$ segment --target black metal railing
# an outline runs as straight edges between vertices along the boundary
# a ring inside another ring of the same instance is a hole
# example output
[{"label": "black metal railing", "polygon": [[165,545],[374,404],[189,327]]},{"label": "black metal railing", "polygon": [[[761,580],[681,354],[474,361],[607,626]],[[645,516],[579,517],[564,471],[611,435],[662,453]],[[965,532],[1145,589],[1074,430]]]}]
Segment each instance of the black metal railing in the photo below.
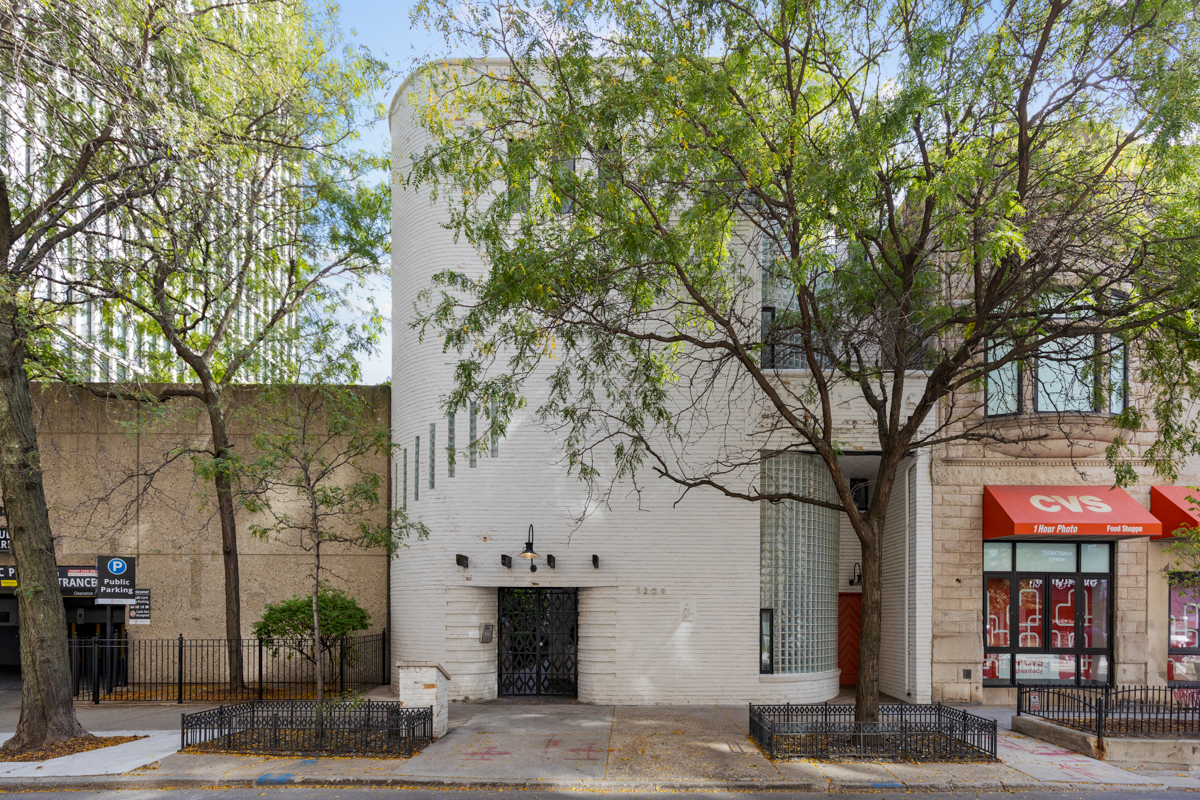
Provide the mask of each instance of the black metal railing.
[{"label": "black metal railing", "polygon": [[181,748],[190,752],[277,753],[301,755],[386,755],[411,756],[433,740],[433,708],[403,707],[400,702],[351,699],[338,699],[319,704],[312,700],[251,701],[181,716]]},{"label": "black metal railing", "polygon": [[996,759],[997,735],[996,722],[948,706],[891,703],[880,705],[877,722],[856,722],[853,704],[750,705],[750,734],[770,758],[861,759],[919,761],[983,761]]},{"label": "black metal railing", "polygon": [[[69,643],[74,698],[93,701],[150,702],[223,702],[247,700],[306,699],[315,697],[316,682],[312,639],[238,640],[210,639],[186,639],[181,636],[175,639],[91,639],[71,638]],[[323,653],[325,692],[330,695],[355,694],[389,682],[387,630],[378,634],[342,637]],[[243,668],[241,684],[231,680],[230,648],[239,651]]]},{"label": "black metal railing", "polygon": [[1115,736],[1147,737],[1200,736],[1200,688],[1193,684],[1171,684],[1164,686],[1121,685],[1103,686],[1068,686],[1057,684],[1018,683],[1017,715],[1036,716],[1063,726],[1094,734],[1101,738]]}]

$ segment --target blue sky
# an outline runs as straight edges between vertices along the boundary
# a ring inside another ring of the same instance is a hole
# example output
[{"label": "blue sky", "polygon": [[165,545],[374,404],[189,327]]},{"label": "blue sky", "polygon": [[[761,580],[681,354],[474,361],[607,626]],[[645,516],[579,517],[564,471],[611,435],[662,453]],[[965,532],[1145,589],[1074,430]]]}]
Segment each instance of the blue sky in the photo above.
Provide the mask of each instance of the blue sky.
[{"label": "blue sky", "polygon": [[[413,65],[443,51],[446,46],[440,38],[428,34],[424,29],[413,30],[409,18],[413,1],[389,2],[382,0],[344,0],[339,9],[340,22],[348,41],[367,46],[373,54],[393,66],[398,76],[378,99],[386,106],[399,83],[411,70]],[[389,330],[376,354],[362,363],[362,383],[377,384],[390,379],[391,347]],[[386,123],[381,123],[363,135],[363,147],[386,152],[389,144]],[[376,303],[385,314],[390,314],[390,286],[382,285],[373,288]]]}]

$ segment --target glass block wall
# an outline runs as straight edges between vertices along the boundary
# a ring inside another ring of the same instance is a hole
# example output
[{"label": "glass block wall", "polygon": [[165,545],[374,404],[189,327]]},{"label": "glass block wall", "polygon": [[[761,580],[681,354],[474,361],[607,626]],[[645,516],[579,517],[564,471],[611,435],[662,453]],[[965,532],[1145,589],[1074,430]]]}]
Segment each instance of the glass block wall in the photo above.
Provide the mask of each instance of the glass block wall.
[{"label": "glass block wall", "polygon": [[[760,503],[760,558],[761,608],[774,608],[774,670],[776,674],[815,673],[837,669],[837,578],[839,535],[839,519],[833,510],[794,501],[784,501],[776,504]],[[836,495],[827,469],[819,457],[801,454],[784,454],[767,459],[762,466],[763,491],[785,490],[836,503]]]}]

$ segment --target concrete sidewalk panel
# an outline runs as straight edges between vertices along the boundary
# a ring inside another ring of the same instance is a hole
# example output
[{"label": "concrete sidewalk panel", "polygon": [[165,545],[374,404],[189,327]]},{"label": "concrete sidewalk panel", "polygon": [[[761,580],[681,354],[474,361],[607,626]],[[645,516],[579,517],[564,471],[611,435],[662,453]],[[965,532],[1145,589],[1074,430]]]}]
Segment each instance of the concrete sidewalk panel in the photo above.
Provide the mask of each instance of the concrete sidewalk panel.
[{"label": "concrete sidewalk panel", "polygon": [[228,780],[255,780],[261,775],[267,773],[285,773],[284,765],[295,764],[298,759],[293,758],[247,755],[178,753],[159,760],[157,769],[153,770],[154,777],[205,778]]},{"label": "concrete sidewalk panel", "polygon": [[909,788],[918,788],[930,791],[957,791],[967,787],[977,790],[996,791],[1002,790],[1006,782],[1014,783],[1021,780],[1028,780],[1027,776],[1006,765],[998,763],[924,763],[890,762],[883,765],[895,778]]},{"label": "concrete sidewalk panel", "polygon": [[517,781],[528,780],[549,780],[562,781],[603,779],[608,758],[608,734],[606,730],[595,735],[559,733],[500,735],[470,731],[468,726],[464,726],[452,735],[439,740],[393,770],[393,778],[401,780],[407,777]]},{"label": "concrete sidewalk panel", "polygon": [[[788,784],[791,791],[802,791],[825,792],[829,790],[829,779],[819,768],[816,762],[804,761],[780,761],[773,765],[779,773],[783,783]],[[792,788],[796,786],[804,786],[809,788],[800,789]]]},{"label": "concrete sidewalk panel", "polygon": [[[105,732],[101,735],[140,735],[148,738],[60,757],[40,762],[0,762],[0,777],[45,777],[54,776],[65,777],[91,775],[119,774],[130,771],[159,760],[177,752],[180,744],[180,735],[178,731],[137,731],[122,730]],[[7,741],[13,733],[0,734],[0,742]]]},{"label": "concrete sidewalk panel", "polygon": [[716,706],[617,706],[614,718],[608,778],[618,780],[649,779],[655,781],[740,781],[775,782],[781,779],[779,773],[737,726]]},{"label": "concrete sidewalk panel", "polygon": [[611,706],[577,706],[569,705],[523,706],[505,704],[479,707],[470,718],[457,727],[454,734],[480,733],[504,735],[583,734],[598,735],[602,730],[606,735],[612,724],[613,712]]},{"label": "concrete sidewalk panel", "polygon": [[852,791],[887,789],[904,789],[904,785],[880,763],[863,761],[859,762],[847,762],[834,763],[824,762],[813,762],[829,782],[829,791],[847,790]]}]

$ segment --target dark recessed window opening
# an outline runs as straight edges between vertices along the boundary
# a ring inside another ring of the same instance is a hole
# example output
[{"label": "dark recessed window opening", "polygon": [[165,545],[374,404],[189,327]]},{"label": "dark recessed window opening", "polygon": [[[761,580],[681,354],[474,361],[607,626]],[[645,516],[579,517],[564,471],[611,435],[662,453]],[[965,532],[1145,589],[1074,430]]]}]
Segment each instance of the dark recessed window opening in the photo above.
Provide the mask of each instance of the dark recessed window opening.
[{"label": "dark recessed window opening", "polygon": [[760,609],[760,674],[773,674],[773,609]]}]

